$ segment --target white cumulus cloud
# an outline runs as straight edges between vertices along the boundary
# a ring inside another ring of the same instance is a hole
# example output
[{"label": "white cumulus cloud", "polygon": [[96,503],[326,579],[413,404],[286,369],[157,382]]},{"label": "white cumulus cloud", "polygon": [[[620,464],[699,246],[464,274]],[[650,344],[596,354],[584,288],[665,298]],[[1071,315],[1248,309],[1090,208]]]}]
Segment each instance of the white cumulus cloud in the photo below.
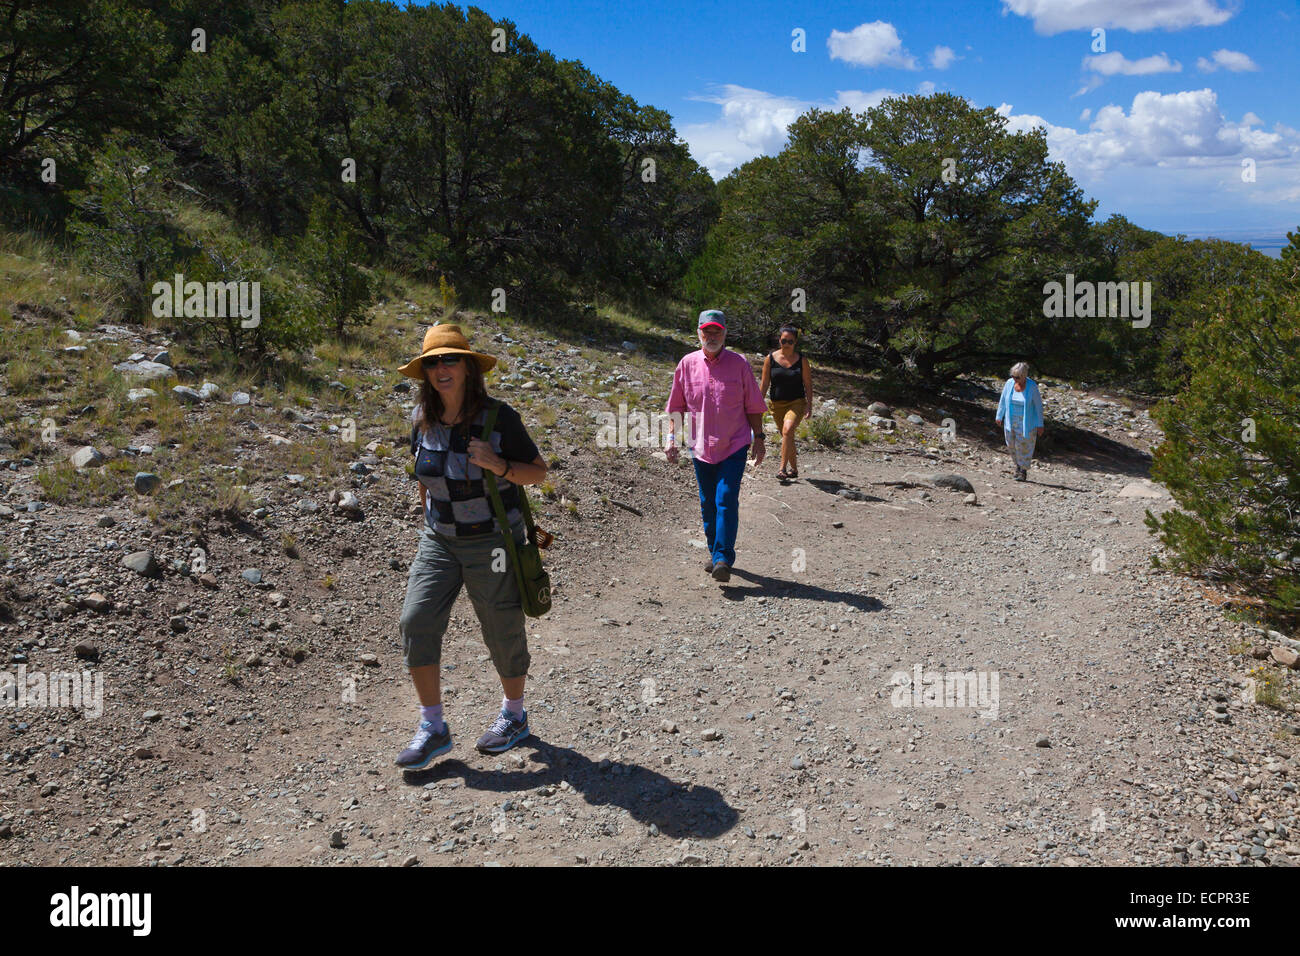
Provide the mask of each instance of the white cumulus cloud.
[{"label": "white cumulus cloud", "polygon": [[1084,68],[1104,76],[1125,75],[1143,75],[1172,72],[1180,72],[1182,68],[1181,63],[1169,60],[1166,54],[1162,53],[1135,60],[1128,60],[1122,53],[1116,52],[1102,54],[1084,57],[1083,63]]},{"label": "white cumulus cloud", "polygon": [[778,153],[786,144],[788,127],[797,117],[814,107],[836,111],[846,107],[857,113],[878,105],[887,97],[897,94],[887,88],[871,91],[849,90],[837,91],[834,100],[812,101],[780,96],[734,84],[726,84],[705,95],[696,96],[691,99],[717,104],[721,109],[719,117],[712,122],[687,124],[680,128],[680,135],[686,142],[694,159],[708,169],[715,181],[754,157]]},{"label": "white cumulus cloud", "polygon": [[886,21],[876,21],[869,23],[864,23],[847,32],[832,30],[827,42],[831,59],[840,59],[853,65],[867,67],[893,67],[912,70],[919,68],[916,60],[904,47],[895,27]]},{"label": "white cumulus cloud", "polygon": [[1120,28],[1136,32],[1156,29],[1179,30],[1196,26],[1217,26],[1229,20],[1236,13],[1237,3],[1221,4],[1215,0],[1003,0],[1003,12],[1032,18],[1037,34],[1052,35],[1071,30],[1090,30],[1094,28]]},{"label": "white cumulus cloud", "polygon": [[809,106],[819,105],[826,109],[837,110],[847,107],[854,113],[859,113],[878,105],[888,97],[897,95],[894,91],[886,89],[880,89],[872,91],[844,90],[836,92],[836,98],[828,103],[810,103]]},{"label": "white cumulus cloud", "polygon": [[931,66],[937,69],[942,70],[947,68],[959,58],[950,47],[940,45],[935,47],[931,54],[930,59]]},{"label": "white cumulus cloud", "polygon": [[1222,115],[1215,92],[1209,88],[1165,94],[1149,91],[1136,94],[1127,112],[1122,106],[1108,105],[1098,110],[1085,131],[1054,125],[1038,116],[1012,113],[1012,106],[1003,103],[997,111],[1007,117],[1012,131],[1026,131],[1036,126],[1044,128],[1054,158],[1062,160],[1072,172],[1098,174],[1111,167],[1123,165],[1205,165],[1247,156],[1260,160],[1300,160],[1300,135],[1279,125],[1274,132],[1254,129],[1252,124],[1233,122]]},{"label": "white cumulus cloud", "polygon": [[1198,69],[1204,72],[1213,72],[1221,68],[1231,72],[1256,71],[1258,67],[1252,59],[1245,53],[1225,49],[1215,50],[1210,59],[1199,57],[1197,61]]},{"label": "white cumulus cloud", "polygon": [[[1097,110],[1086,130],[1054,125],[1039,116],[1014,113],[1004,102],[997,111],[1007,117],[1010,131],[1044,128],[1051,158],[1060,161],[1087,192],[1105,195],[1113,210],[1137,206],[1179,222],[1218,217],[1242,222],[1246,206],[1256,211],[1248,215],[1261,222],[1300,221],[1300,131],[1276,123],[1269,132],[1252,112],[1237,123],[1223,116],[1213,90],[1204,89],[1165,94],[1149,91],[1137,94],[1128,109],[1112,104]],[[1253,181],[1242,180],[1242,169],[1248,159],[1258,172]]]}]

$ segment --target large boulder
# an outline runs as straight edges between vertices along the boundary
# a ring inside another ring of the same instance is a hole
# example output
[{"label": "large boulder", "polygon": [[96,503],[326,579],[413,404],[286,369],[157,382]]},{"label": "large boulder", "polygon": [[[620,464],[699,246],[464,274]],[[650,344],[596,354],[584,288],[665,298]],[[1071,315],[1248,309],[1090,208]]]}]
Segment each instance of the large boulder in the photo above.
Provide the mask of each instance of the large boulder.
[{"label": "large boulder", "polygon": [[149,494],[158,487],[161,481],[158,475],[152,473],[142,472],[137,472],[134,478],[134,488],[138,494]]},{"label": "large boulder", "polygon": [[934,472],[928,473],[908,472],[903,475],[903,481],[922,483],[938,488],[943,488],[966,494],[975,494],[974,486],[964,477],[958,474]]},{"label": "large boulder", "polygon": [[936,473],[929,476],[930,482],[937,487],[960,492],[966,494],[973,494],[975,490],[972,484],[963,476],[950,473]]},{"label": "large boulder", "polygon": [[99,451],[92,446],[84,446],[76,451],[70,456],[70,460],[73,466],[78,469],[82,468],[100,466],[103,462],[103,457]]},{"label": "large boulder", "polygon": [[349,491],[341,494],[334,503],[335,510],[354,520],[361,520],[364,516],[362,507],[356,495]]},{"label": "large boulder", "polygon": [[139,360],[141,361],[129,361],[113,365],[114,369],[127,376],[147,381],[170,378],[175,376],[175,370],[167,365],[149,361]]},{"label": "large boulder", "polygon": [[1118,496],[1128,498],[1142,498],[1157,499],[1165,497],[1166,493],[1159,487],[1148,481],[1146,482],[1132,482],[1127,484],[1118,492]]},{"label": "large boulder", "polygon": [[158,575],[158,565],[153,551],[143,550],[131,553],[122,558],[121,564],[142,576],[151,577]]}]

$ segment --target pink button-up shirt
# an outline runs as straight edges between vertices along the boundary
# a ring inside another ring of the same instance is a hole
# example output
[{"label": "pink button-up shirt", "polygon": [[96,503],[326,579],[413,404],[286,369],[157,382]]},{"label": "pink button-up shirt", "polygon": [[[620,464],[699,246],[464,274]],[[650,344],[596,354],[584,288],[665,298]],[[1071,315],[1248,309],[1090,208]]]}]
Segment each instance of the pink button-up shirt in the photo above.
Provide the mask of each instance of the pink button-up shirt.
[{"label": "pink button-up shirt", "polygon": [[687,354],[675,369],[672,387],[665,414],[689,413],[693,455],[704,463],[715,464],[729,457],[751,442],[752,431],[746,414],[761,414],[766,410],[758,384],[749,362],[740,354],[724,347],[716,359],[710,360],[703,349]]}]

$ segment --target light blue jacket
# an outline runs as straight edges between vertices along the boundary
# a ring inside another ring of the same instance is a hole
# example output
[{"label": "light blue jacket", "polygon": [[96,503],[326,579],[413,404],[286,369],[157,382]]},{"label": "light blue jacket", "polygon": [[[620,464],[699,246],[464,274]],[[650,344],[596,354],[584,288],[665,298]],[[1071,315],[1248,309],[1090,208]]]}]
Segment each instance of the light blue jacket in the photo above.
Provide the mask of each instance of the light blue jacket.
[{"label": "light blue jacket", "polygon": [[[1024,391],[1025,407],[1022,437],[1028,437],[1033,430],[1044,426],[1042,400],[1037,384],[1027,377]],[[997,420],[1001,421],[1006,432],[1011,432],[1011,397],[1014,387],[1014,379],[1008,379],[1002,391],[996,416]]]}]

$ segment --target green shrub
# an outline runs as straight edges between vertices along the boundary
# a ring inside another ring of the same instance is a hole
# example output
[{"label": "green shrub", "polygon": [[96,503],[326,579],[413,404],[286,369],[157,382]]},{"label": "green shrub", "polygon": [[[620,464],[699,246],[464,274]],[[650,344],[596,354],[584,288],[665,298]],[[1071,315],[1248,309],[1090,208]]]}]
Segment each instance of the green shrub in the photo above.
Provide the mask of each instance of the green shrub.
[{"label": "green shrub", "polygon": [[167,273],[176,255],[176,231],[170,224],[171,204],[163,190],[174,174],[170,154],[138,147],[122,134],[110,138],[103,151],[95,156],[86,189],[74,192],[72,199],[77,211],[68,226],[90,271],[110,280],[121,300],[123,315],[139,322],[152,300],[151,287]]},{"label": "green shrub", "polygon": [[844,438],[835,421],[828,417],[820,416],[808,420],[808,425],[812,438],[824,446],[831,448],[838,448],[843,444]]},{"label": "green shrub", "polygon": [[1187,355],[1192,374],[1185,390],[1157,407],[1153,416],[1166,435],[1154,454],[1153,476],[1168,486],[1178,506],[1156,519],[1148,510],[1146,524],[1169,550],[1168,565],[1227,581],[1263,599],[1273,615],[1288,618],[1300,615],[1300,349],[1300,289],[1280,283],[1265,293],[1228,289],[1189,338]]},{"label": "green shrub", "polygon": [[301,351],[320,341],[326,328],[316,297],[301,279],[263,249],[229,232],[211,228],[191,237],[195,252],[180,269],[186,282],[256,283],[258,312],[254,325],[248,327],[237,309],[226,308],[226,316],[208,313],[167,320],[175,327],[190,326],[203,339],[235,358],[254,354],[263,355],[273,349]]}]

